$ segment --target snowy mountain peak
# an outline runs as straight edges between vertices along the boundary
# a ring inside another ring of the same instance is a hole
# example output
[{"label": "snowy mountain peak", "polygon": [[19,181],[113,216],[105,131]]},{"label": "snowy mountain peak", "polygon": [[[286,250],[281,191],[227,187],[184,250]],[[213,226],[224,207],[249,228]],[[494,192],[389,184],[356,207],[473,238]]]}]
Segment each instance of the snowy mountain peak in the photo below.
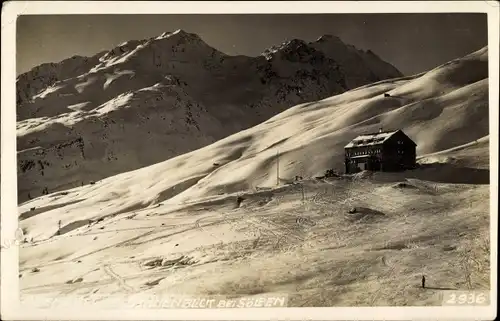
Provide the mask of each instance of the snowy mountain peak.
[{"label": "snowy mountain peak", "polygon": [[125,53],[129,52],[133,50],[138,46],[145,43],[147,41],[145,40],[131,40],[122,43],[116,47],[110,50],[103,55],[98,60],[103,61],[117,57]]},{"label": "snowy mountain peak", "polygon": [[283,43],[282,48],[297,48],[303,46],[307,46],[306,42],[302,40],[298,39],[292,39]]},{"label": "snowy mountain peak", "polygon": [[261,55],[265,57],[268,60],[272,59],[274,56],[279,55],[283,58],[287,57],[291,54],[301,52],[308,52],[310,53],[316,50],[309,46],[305,41],[298,39],[292,39],[288,40],[277,46],[273,46],[265,50]]},{"label": "snowy mountain peak", "polygon": [[171,33],[173,35],[179,34],[177,35],[187,35],[189,34],[185,31],[181,29],[178,29]]},{"label": "snowy mountain peak", "polygon": [[178,41],[180,40],[186,43],[198,43],[202,42],[204,43],[202,39],[196,34],[187,32],[181,29],[178,29],[172,32],[165,32],[161,35],[160,36],[155,38],[156,40],[169,39],[174,39]]},{"label": "snowy mountain peak", "polygon": [[[200,148],[232,134],[256,125],[294,105],[326,98],[353,88],[383,79],[396,77],[401,74],[391,65],[349,49],[345,44],[333,41],[320,44],[291,39],[269,49],[261,57],[235,56],[226,55],[204,42],[198,35],[180,29],[145,39],[128,41],[88,58],[76,56],[58,63],[45,64],[19,76],[16,84],[17,90],[18,143],[20,164],[51,164],[44,167],[25,169],[20,178],[20,200],[41,195],[45,188],[51,191],[73,187],[87,180],[96,180],[156,163]],[[110,164],[109,170],[87,169],[82,177],[76,174],[81,169],[103,159]],[[159,152],[150,152],[160,145]]]},{"label": "snowy mountain peak", "polygon": [[323,42],[332,41],[342,42],[340,38],[336,36],[330,34],[326,34],[321,36],[315,41],[321,43]]}]

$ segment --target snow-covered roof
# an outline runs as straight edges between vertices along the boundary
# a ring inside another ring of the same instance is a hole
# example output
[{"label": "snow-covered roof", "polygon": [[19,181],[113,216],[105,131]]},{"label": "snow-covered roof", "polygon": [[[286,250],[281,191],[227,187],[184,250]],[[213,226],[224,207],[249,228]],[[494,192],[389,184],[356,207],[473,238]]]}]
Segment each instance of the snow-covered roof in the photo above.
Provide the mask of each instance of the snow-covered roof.
[{"label": "snow-covered roof", "polygon": [[368,146],[378,145],[382,144],[400,130],[395,130],[397,131],[384,132],[380,132],[371,134],[367,134],[361,135],[352,140],[350,143],[345,146],[345,148]]},{"label": "snow-covered roof", "polygon": [[365,154],[363,155],[353,156],[349,158],[354,159],[368,158],[374,156],[369,154]]}]

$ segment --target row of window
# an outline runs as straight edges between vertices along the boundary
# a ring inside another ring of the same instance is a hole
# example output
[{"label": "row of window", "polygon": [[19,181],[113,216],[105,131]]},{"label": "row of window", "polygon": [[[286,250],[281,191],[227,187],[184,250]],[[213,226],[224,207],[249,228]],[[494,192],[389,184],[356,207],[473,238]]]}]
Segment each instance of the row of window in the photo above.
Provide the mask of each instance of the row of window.
[{"label": "row of window", "polygon": [[[361,151],[357,151],[350,153],[347,154],[347,156],[353,156],[370,155],[379,154],[381,151],[381,149],[372,149],[374,150]],[[404,150],[398,150],[397,153],[400,154],[404,154]]]},{"label": "row of window", "polygon": [[363,151],[358,151],[350,153],[348,153],[348,156],[357,156],[371,154],[369,155],[379,154],[381,151],[381,149],[375,149],[371,150]]}]

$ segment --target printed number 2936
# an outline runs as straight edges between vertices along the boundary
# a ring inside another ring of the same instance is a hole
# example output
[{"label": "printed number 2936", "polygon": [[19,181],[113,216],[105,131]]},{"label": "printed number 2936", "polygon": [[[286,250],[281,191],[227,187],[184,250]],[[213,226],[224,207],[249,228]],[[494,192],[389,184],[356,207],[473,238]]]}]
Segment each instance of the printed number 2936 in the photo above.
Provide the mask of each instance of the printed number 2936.
[{"label": "printed number 2936", "polygon": [[449,291],[444,293],[443,300],[443,305],[489,305],[489,292],[485,291]]}]

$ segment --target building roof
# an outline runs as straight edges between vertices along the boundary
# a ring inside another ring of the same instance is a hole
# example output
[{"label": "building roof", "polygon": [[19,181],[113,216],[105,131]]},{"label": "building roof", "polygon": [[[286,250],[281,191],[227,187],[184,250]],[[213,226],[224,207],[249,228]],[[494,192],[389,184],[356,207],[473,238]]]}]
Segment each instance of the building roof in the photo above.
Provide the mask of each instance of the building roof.
[{"label": "building roof", "polygon": [[397,131],[383,132],[379,132],[370,134],[366,134],[358,136],[345,146],[345,148],[359,147],[366,146],[381,145],[396,133],[400,130],[395,130]]},{"label": "building roof", "polygon": [[369,158],[374,156],[370,154],[363,154],[365,155],[361,155],[349,157],[352,159],[356,159]]}]

